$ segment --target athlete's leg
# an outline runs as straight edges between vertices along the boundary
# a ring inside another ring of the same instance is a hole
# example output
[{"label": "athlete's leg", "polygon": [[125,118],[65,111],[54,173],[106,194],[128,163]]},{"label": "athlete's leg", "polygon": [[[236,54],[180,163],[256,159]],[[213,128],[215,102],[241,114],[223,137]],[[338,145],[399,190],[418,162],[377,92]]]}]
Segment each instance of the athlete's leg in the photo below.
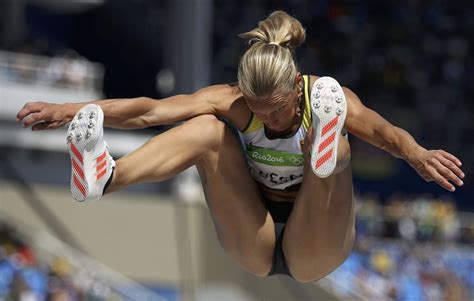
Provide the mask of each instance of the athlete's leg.
[{"label": "athlete's leg", "polygon": [[140,148],[128,155],[116,161],[116,165],[113,178],[107,192],[113,191],[134,183],[153,181],[160,181],[169,178],[195,164],[199,171],[209,209],[215,225],[219,240],[226,251],[247,270],[256,275],[263,276],[267,275],[271,268],[275,241],[274,224],[257,191],[256,184],[250,175],[243,156],[240,145],[236,138],[223,122],[210,115],[195,117],[181,125],[155,137]]},{"label": "athlete's leg", "polygon": [[339,141],[338,156],[338,162],[334,173],[326,178],[317,178],[309,165],[309,158],[305,159],[305,168],[302,186],[296,200],[291,214],[288,220],[283,240],[283,249],[289,269],[296,280],[303,282],[309,282],[322,278],[341,264],[347,257],[352,249],[355,233],[354,199],[353,194],[351,169],[349,164],[350,158],[350,147],[348,141],[341,136]]}]

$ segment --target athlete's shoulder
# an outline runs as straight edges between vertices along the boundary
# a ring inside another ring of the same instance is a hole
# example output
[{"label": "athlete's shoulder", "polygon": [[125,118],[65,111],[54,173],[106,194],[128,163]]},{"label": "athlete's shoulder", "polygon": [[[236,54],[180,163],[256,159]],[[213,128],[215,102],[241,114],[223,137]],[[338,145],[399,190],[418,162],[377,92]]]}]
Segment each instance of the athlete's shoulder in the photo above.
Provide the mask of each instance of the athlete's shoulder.
[{"label": "athlete's shoulder", "polygon": [[212,85],[205,87],[202,88],[193,93],[193,95],[201,97],[204,97],[208,99],[221,99],[232,94],[232,90],[234,90],[235,89],[226,84],[215,84],[217,85]]},{"label": "athlete's shoulder", "polygon": [[222,116],[237,128],[241,129],[245,127],[250,117],[251,113],[247,106],[244,98],[236,82],[229,84],[217,84],[204,88],[196,93],[200,93],[200,98],[205,98],[212,106],[218,116]]},{"label": "athlete's shoulder", "polygon": [[217,103],[228,102],[234,101],[242,96],[239,89],[231,84],[217,84],[215,85],[207,86],[195,92],[194,95],[195,96],[210,102]]},{"label": "athlete's shoulder", "polygon": [[[321,76],[312,75],[308,75],[310,80],[309,82],[311,87],[320,77],[321,79]],[[335,78],[329,75],[325,75],[324,77],[330,77],[337,81],[340,85],[340,83],[337,78]]]},{"label": "athlete's shoulder", "polygon": [[309,79],[309,87],[311,88],[316,81],[316,80],[320,78],[320,76],[312,75],[308,75]]}]

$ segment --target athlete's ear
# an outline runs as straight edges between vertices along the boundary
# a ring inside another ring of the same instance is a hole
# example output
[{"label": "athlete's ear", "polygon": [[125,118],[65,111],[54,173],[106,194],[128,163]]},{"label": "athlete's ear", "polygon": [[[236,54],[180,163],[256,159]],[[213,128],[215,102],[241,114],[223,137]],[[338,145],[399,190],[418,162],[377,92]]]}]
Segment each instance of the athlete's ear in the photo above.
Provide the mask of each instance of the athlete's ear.
[{"label": "athlete's ear", "polygon": [[296,85],[300,88],[302,87],[299,87],[301,83],[302,77],[301,73],[299,72],[296,73],[295,81],[295,85]]},{"label": "athlete's ear", "polygon": [[295,83],[299,83],[301,81],[302,77],[301,73],[299,72],[297,72],[296,75],[295,79]]}]

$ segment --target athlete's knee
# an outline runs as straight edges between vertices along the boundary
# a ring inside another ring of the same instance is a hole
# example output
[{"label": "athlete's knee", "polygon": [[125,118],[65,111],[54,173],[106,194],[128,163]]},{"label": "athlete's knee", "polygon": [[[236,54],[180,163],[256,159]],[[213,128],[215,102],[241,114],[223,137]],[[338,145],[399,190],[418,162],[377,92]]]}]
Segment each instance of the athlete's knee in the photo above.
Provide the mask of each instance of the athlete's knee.
[{"label": "athlete's knee", "polygon": [[228,233],[225,235],[219,231],[217,231],[218,240],[222,248],[242,267],[250,273],[258,277],[263,277],[268,276],[273,264],[273,258],[274,242],[270,240],[266,240],[257,242],[253,239],[249,239],[237,231],[234,233]]},{"label": "athlete's knee", "polygon": [[246,252],[241,254],[240,261],[242,266],[249,272],[255,276],[260,277],[267,277],[270,272],[272,268],[273,262],[273,253],[258,255],[254,254],[254,252]]},{"label": "athlete's knee", "polygon": [[325,277],[344,263],[351,253],[355,239],[355,228],[353,228],[344,242],[340,246],[332,248],[334,250],[329,252],[327,250],[324,252],[314,252],[309,258],[299,258],[298,265],[289,265],[289,269],[294,279],[302,283],[307,283],[319,280]]},{"label": "athlete's knee", "polygon": [[341,253],[337,255],[333,254],[325,256],[314,256],[314,258],[308,258],[304,266],[297,268],[290,266],[289,267],[292,277],[297,281],[303,283],[309,283],[320,280],[328,275],[340,266],[347,258],[349,254],[346,254],[341,252]]},{"label": "athlete's knee", "polygon": [[214,115],[201,115],[191,119],[187,123],[193,136],[202,144],[208,148],[215,148],[219,146],[222,142],[222,138],[225,128],[225,124],[221,121]]}]

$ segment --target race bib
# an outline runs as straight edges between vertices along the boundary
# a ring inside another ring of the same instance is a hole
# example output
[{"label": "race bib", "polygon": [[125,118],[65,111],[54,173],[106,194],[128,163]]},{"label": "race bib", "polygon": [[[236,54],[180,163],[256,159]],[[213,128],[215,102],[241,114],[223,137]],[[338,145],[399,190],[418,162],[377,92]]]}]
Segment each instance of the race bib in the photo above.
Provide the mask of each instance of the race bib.
[{"label": "race bib", "polygon": [[303,175],[303,171],[304,159],[302,154],[291,153],[258,147],[250,144],[246,144],[246,154],[248,158],[251,174],[255,179],[270,188],[277,189],[283,189],[298,183],[301,183]]}]

